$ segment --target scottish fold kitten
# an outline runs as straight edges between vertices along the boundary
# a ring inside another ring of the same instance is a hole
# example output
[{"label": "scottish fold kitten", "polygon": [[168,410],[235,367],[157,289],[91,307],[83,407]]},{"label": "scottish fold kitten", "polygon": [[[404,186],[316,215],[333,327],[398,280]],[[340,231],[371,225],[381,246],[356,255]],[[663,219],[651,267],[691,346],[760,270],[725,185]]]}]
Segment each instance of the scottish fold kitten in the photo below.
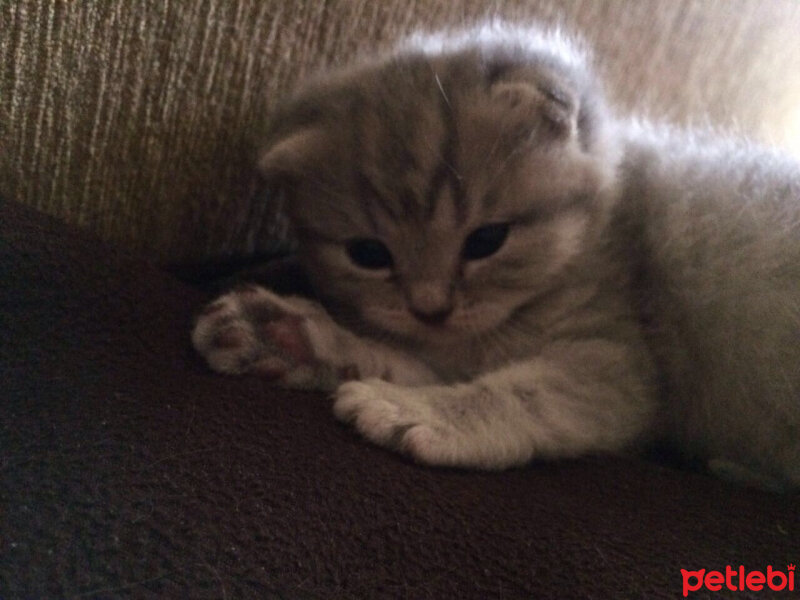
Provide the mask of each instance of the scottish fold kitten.
[{"label": "scottish fold kitten", "polygon": [[499,469],[535,459],[638,449],[661,439],[741,480],[792,486],[800,483],[800,166],[787,158],[743,143],[620,119],[609,111],[582,49],[558,33],[495,23],[466,31],[413,37],[388,56],[352,66],[306,83],[276,111],[259,166],[266,178],[282,189],[301,260],[312,282],[318,300],[279,296],[258,286],[239,287],[208,306],[198,318],[191,340],[212,368],[222,373],[262,373],[283,385],[332,391],[334,414],[372,441],[429,464]]}]

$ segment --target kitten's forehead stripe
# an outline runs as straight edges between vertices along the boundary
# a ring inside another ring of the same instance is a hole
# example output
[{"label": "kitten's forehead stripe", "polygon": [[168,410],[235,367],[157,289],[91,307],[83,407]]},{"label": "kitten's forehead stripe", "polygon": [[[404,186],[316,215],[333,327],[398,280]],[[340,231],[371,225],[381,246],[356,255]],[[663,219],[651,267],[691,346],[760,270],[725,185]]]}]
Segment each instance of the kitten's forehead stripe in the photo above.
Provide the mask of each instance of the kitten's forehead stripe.
[{"label": "kitten's forehead stripe", "polygon": [[[423,225],[430,220],[440,202],[454,203],[454,210],[447,211],[461,224],[467,217],[466,195],[456,162],[459,140],[455,99],[449,96],[448,87],[456,88],[452,73],[445,70],[438,72],[433,64],[427,64],[429,59],[417,57],[393,64],[392,72],[370,80],[367,88],[355,89],[347,112],[350,123],[350,160],[354,190],[362,201],[369,224],[377,232],[384,221],[414,220]],[[406,97],[414,99],[397,103],[398,97]]]},{"label": "kitten's forehead stripe", "polygon": [[370,223],[371,228],[375,231],[379,230],[378,219],[375,210],[374,200],[379,202],[381,196],[365,174],[356,167],[353,171],[356,184],[356,188],[364,207],[364,212]]},{"label": "kitten's forehead stripe", "polygon": [[438,103],[439,114],[444,127],[444,135],[440,148],[440,161],[431,178],[430,184],[425,196],[426,217],[430,219],[437,210],[437,203],[444,200],[442,192],[444,186],[448,186],[450,193],[446,195],[454,204],[456,220],[461,224],[465,221],[467,212],[466,201],[466,196],[458,170],[455,165],[458,144],[459,140],[455,112],[457,108],[454,104],[455,99],[451,99],[446,90],[446,81],[431,65],[431,70],[433,77],[432,83],[439,90]]},{"label": "kitten's forehead stripe", "polygon": [[[351,164],[356,165],[352,171],[352,176],[357,192],[362,199],[375,196],[374,187],[366,176],[357,166],[363,163],[364,158],[362,133],[357,117],[361,109],[361,102],[356,98],[349,105],[348,115],[353,127],[349,128],[351,134],[350,145],[352,156]],[[373,230],[377,230],[377,221],[370,202],[364,202],[365,211],[363,211]]]},{"label": "kitten's forehead stripe", "polygon": [[[384,214],[394,221],[401,219],[405,216],[404,212],[391,197],[394,190],[384,184],[388,183],[378,179],[371,173],[365,170],[364,166],[369,164],[369,159],[382,161],[386,159],[380,153],[380,140],[374,139],[381,134],[364,119],[373,109],[377,113],[381,126],[385,127],[393,122],[386,106],[375,105],[363,96],[359,96],[350,106],[350,117],[352,134],[353,174],[356,184],[356,189],[365,208],[364,212],[375,234],[380,230],[379,212]],[[413,164],[413,157],[408,152],[399,156],[409,164]],[[369,148],[379,152],[379,156],[370,156],[365,150]]]}]

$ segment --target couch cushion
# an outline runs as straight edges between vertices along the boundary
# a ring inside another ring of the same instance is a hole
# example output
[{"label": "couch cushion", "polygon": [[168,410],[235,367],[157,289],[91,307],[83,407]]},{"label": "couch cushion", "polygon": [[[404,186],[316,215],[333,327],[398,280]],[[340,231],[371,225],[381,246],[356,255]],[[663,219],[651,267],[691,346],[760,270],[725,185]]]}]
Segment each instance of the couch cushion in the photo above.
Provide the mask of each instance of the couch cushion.
[{"label": "couch cushion", "polygon": [[17,204],[3,203],[0,207],[0,377],[3,401],[0,419],[0,598],[481,598],[678,597],[682,590],[681,569],[777,568],[800,561],[798,495],[777,495],[734,487],[710,478],[633,459],[608,457],[538,464],[497,474],[426,468],[367,444],[331,417],[329,399],[319,394],[282,391],[252,377],[232,378],[210,373],[192,352],[187,339],[192,315],[207,298],[144,261],[114,250]]}]

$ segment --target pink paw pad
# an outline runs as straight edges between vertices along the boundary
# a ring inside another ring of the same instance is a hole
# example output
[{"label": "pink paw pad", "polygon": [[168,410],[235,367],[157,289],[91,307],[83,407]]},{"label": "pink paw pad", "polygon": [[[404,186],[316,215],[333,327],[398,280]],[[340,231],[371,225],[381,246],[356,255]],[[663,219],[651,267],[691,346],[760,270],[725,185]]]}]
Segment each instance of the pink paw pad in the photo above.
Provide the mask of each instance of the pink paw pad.
[{"label": "pink paw pad", "polygon": [[314,357],[310,344],[302,328],[303,317],[288,315],[280,319],[268,322],[261,326],[262,333],[296,363],[307,363],[312,361]]},{"label": "pink paw pad", "polygon": [[347,365],[338,369],[337,374],[340,381],[349,381],[360,380],[360,373],[357,366],[350,364],[352,365]]},{"label": "pink paw pad", "polygon": [[220,349],[231,349],[240,347],[246,344],[247,340],[247,332],[241,328],[234,326],[232,326],[216,332],[211,341],[212,348]]},{"label": "pink paw pad", "polygon": [[270,379],[279,379],[284,376],[291,368],[290,363],[277,356],[268,356],[254,362],[251,366],[251,371]]}]

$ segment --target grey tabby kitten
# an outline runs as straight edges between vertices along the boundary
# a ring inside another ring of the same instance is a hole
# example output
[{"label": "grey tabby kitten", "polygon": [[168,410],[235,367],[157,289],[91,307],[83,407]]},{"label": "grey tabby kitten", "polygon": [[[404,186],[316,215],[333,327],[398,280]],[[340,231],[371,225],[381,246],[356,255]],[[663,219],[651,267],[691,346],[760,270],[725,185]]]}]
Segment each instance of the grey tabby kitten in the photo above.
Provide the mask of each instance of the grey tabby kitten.
[{"label": "grey tabby kitten", "polygon": [[793,486],[800,483],[800,166],[785,157],[739,143],[618,119],[609,113],[581,49],[559,34],[495,23],[463,32],[412,38],[391,55],[308,82],[277,111],[259,167],[268,179],[284,187],[287,213],[319,302],[276,295],[255,285],[237,289],[208,306],[196,323],[192,342],[213,369],[226,373],[262,373],[287,386],[330,390],[335,396],[334,413],[375,443],[404,452],[422,463],[496,469],[528,461],[639,448],[666,439],[686,454],[746,481]]}]

